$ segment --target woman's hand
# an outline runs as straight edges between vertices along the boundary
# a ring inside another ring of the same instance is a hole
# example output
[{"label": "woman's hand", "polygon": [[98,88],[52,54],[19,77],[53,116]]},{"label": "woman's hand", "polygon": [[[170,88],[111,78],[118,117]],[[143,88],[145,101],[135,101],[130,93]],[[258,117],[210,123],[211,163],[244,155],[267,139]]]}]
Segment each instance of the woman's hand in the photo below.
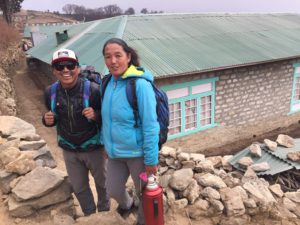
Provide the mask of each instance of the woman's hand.
[{"label": "woman's hand", "polygon": [[145,165],[146,172],[148,176],[152,174],[154,175],[158,174],[157,173],[158,168],[157,165],[152,165],[154,166],[150,165]]}]

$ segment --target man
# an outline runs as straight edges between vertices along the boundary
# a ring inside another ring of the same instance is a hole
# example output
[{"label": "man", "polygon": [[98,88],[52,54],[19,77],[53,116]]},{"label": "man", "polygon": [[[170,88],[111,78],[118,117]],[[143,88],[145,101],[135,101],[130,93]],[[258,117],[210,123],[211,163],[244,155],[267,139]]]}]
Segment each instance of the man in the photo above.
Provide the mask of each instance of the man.
[{"label": "man", "polygon": [[43,124],[50,127],[57,125],[58,144],[63,150],[64,159],[67,171],[74,193],[78,200],[85,216],[96,213],[96,207],[89,183],[89,170],[95,181],[98,198],[97,207],[99,211],[109,211],[110,207],[110,203],[105,184],[106,182],[106,168],[107,160],[105,156],[103,145],[100,142],[100,136],[99,129],[101,125],[101,105],[100,88],[98,84],[78,78],[80,71],[78,59],[74,52],[68,49],[61,49],[53,53],[52,62],[52,66],[53,74],[58,81],[47,88],[45,92],[45,103],[49,111],[44,114],[43,119]]}]

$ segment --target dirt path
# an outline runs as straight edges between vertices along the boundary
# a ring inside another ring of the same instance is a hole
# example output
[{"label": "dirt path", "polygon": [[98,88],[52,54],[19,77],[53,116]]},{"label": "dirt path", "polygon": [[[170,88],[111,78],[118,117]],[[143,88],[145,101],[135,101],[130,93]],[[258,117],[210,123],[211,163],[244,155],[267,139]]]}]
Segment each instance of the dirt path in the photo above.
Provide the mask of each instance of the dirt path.
[{"label": "dirt path", "polygon": [[64,163],[62,159],[62,149],[58,147],[56,140],[56,132],[55,127],[52,128],[44,127],[41,121],[42,115],[46,111],[46,107],[44,105],[44,94],[45,83],[42,83],[40,79],[36,78],[42,74],[38,74],[36,70],[28,68],[24,59],[21,59],[20,63],[17,67],[16,73],[13,77],[13,81],[15,88],[17,100],[17,116],[22,119],[33,125],[36,129],[38,134],[46,141],[50,148],[53,156],[57,163],[57,168],[65,170]]}]

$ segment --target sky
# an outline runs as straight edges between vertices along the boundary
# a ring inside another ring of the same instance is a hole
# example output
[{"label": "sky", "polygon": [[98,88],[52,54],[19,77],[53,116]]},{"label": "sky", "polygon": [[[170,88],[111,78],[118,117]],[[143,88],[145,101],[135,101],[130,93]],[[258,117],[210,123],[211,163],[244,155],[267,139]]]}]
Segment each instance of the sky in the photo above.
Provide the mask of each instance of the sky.
[{"label": "sky", "polygon": [[277,12],[300,13],[300,0],[24,0],[22,4],[22,8],[25,9],[43,11],[58,11],[62,12],[62,7],[67,4],[72,4],[81,5],[93,9],[113,4],[119,6],[124,11],[131,7],[135,9],[137,15],[141,9],[145,8],[149,11],[153,10],[166,12],[167,13],[177,13],[210,12],[229,12],[237,13],[242,12],[251,13],[256,12],[260,13]]}]

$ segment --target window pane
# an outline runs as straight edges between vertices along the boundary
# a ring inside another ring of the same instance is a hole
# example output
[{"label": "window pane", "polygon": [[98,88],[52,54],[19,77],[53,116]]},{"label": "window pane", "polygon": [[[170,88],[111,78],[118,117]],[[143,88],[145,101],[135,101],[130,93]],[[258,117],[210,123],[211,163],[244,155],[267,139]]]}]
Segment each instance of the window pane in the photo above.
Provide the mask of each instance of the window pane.
[{"label": "window pane", "polygon": [[296,79],[294,93],[294,100],[300,100],[300,94],[299,96],[300,90],[299,92],[300,88],[300,77],[297,77]]},{"label": "window pane", "polygon": [[201,126],[205,126],[211,124],[211,96],[204,96],[206,97],[201,97],[201,105],[200,110],[201,108],[200,120],[200,124]]},{"label": "window pane", "polygon": [[181,103],[179,102],[177,103],[169,104],[170,116],[169,134],[171,135],[176,134],[181,132]]},{"label": "window pane", "polygon": [[189,95],[189,91],[188,87],[184,87],[186,88],[181,88],[169,91],[166,92],[166,93],[168,97],[168,99],[174,99],[184,97]]},{"label": "window pane", "polygon": [[196,128],[197,126],[197,99],[193,99],[185,101],[185,130],[192,130]]}]

